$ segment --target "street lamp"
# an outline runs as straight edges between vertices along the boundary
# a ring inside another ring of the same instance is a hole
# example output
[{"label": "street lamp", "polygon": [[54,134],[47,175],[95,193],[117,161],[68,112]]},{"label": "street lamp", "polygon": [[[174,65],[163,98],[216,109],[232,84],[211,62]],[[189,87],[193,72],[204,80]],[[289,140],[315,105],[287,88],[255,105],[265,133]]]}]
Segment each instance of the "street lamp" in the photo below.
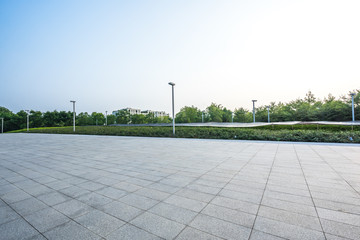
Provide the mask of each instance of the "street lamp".
[{"label": "street lamp", "polygon": [[268,114],[268,123],[270,123],[270,116],[269,112],[270,106],[266,106]]},{"label": "street lamp", "polygon": [[172,86],[172,112],[173,124],[172,122],[173,128],[173,136],[175,136],[175,123],[174,108],[174,89],[175,83],[171,82],[167,83]]},{"label": "street lamp", "polygon": [[253,121],[255,124],[255,102],[257,102],[257,100],[252,100],[253,104]]},{"label": "street lamp", "polygon": [[204,123],[204,111],[202,111],[202,123]]},{"label": "street lamp", "polygon": [[105,125],[107,126],[107,111],[105,111],[106,123]]},{"label": "street lamp", "polygon": [[4,118],[1,118],[2,122],[1,133],[3,133],[3,128],[4,122]]},{"label": "street lamp", "polygon": [[234,116],[234,112],[232,112],[231,114],[232,120],[232,124],[233,122]]},{"label": "street lamp", "polygon": [[352,93],[350,94],[352,98],[352,120],[354,123],[355,119],[354,106],[354,99],[355,93]]},{"label": "street lamp", "polygon": [[29,110],[25,110],[27,113],[27,132],[29,132],[29,113],[30,111]]},{"label": "street lamp", "polygon": [[71,100],[69,101],[73,103],[73,130],[75,133],[75,114],[76,116],[75,109],[75,103],[76,101]]}]

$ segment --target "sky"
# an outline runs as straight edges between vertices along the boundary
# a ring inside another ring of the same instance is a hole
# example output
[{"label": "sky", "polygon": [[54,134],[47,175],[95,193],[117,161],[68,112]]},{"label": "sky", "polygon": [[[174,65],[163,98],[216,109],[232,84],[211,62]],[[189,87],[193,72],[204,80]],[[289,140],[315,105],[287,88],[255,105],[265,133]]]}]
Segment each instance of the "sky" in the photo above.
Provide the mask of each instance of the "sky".
[{"label": "sky", "polygon": [[72,111],[70,100],[76,100],[76,112],[109,112],[127,107],[171,112],[171,87],[168,82],[175,82],[175,113],[185,106],[193,105],[203,110],[213,102],[232,110],[243,107],[251,110],[253,98],[257,100],[257,105],[266,105],[272,102],[286,102],[304,97],[310,89],[321,100],[330,93],[338,97],[360,87],[360,1],[304,0],[298,1],[244,0],[186,0],[172,1],[160,0],[136,1],[105,0],[17,1],[0,0],[0,104],[14,112],[24,109],[44,111]]}]

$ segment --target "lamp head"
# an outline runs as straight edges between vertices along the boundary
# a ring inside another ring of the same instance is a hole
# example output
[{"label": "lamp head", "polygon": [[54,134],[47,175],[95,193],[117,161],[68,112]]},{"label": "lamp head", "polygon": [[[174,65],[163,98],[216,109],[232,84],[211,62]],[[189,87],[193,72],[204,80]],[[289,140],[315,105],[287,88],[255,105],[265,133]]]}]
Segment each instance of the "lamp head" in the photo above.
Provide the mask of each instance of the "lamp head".
[{"label": "lamp head", "polygon": [[175,86],[175,83],[171,82],[167,83],[172,86]]}]

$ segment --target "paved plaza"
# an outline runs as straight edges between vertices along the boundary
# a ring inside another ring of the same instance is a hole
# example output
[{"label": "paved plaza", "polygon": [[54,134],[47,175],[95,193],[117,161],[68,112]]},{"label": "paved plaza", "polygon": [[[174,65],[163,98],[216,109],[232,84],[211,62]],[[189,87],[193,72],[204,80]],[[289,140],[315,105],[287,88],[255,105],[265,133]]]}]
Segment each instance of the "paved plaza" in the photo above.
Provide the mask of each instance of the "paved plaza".
[{"label": "paved plaza", "polygon": [[250,239],[254,240],[281,239],[326,239],[331,240],[360,239],[360,145],[287,143],[226,140],[210,140],[98,136],[24,134],[0,134],[0,239],[132,239]]}]

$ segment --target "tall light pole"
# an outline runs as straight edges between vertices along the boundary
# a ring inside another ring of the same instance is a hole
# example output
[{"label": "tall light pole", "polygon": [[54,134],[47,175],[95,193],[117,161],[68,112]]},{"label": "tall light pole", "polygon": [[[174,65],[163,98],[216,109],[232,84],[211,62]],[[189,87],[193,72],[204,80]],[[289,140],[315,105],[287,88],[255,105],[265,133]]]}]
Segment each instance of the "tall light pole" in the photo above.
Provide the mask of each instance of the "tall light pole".
[{"label": "tall light pole", "polygon": [[30,111],[29,110],[25,110],[27,113],[27,132],[29,132],[29,113]]},{"label": "tall light pole", "polygon": [[232,120],[232,124],[233,122],[234,116],[234,112],[232,112],[231,114]]},{"label": "tall light pole", "polygon": [[355,93],[352,93],[350,94],[352,98],[352,120],[354,123],[355,119],[354,106],[354,99]]},{"label": "tall light pole", "polygon": [[4,122],[4,118],[1,118],[2,122],[1,133],[3,133],[3,128]]},{"label": "tall light pole", "polygon": [[269,112],[270,106],[266,106],[268,114],[268,123],[270,123],[270,116]]},{"label": "tall light pole", "polygon": [[252,100],[253,104],[253,121],[255,124],[255,102],[257,102],[257,100]]},{"label": "tall light pole", "polygon": [[107,126],[107,111],[105,111],[106,123],[105,125]]},{"label": "tall light pole", "polygon": [[71,100],[69,101],[73,103],[73,132],[75,132],[75,115],[76,117],[75,108],[75,103],[76,101]]},{"label": "tall light pole", "polygon": [[167,83],[172,86],[172,111],[173,125],[172,123],[173,127],[173,136],[175,136],[175,123],[174,108],[174,89],[175,83],[171,82]]},{"label": "tall light pole", "polygon": [[202,123],[204,123],[204,112],[202,110]]}]

